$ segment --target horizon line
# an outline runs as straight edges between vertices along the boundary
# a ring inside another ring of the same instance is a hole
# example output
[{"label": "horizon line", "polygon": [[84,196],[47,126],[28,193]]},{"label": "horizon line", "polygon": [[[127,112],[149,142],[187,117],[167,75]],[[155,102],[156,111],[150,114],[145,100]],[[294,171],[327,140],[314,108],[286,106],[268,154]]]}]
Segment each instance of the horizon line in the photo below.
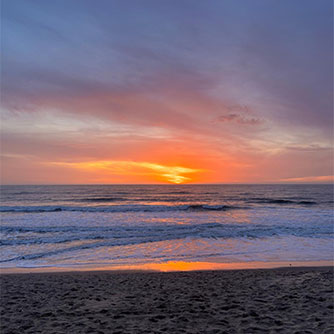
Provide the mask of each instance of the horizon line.
[{"label": "horizon line", "polygon": [[156,185],[163,186],[161,185],[172,186],[181,186],[204,185],[334,185],[334,182],[302,182],[304,183],[298,182],[277,182],[257,183],[253,183],[231,182],[229,183],[185,183],[181,184],[167,183],[59,183],[55,183],[31,184],[33,183],[25,184],[0,184],[0,186],[106,186],[110,185],[117,186],[125,185],[134,186],[152,186]]}]

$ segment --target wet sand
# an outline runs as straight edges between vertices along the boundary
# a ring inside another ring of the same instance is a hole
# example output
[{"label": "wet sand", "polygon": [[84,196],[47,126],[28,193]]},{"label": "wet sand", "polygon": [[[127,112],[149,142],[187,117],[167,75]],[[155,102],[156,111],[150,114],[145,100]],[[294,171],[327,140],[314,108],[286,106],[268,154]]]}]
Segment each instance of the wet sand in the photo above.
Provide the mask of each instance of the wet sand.
[{"label": "wet sand", "polygon": [[312,268],[290,268],[222,271],[180,272],[77,272],[57,273],[1,274],[1,333],[170,333],[324,333],[332,334],[334,330],[333,309],[333,267],[316,267]]}]

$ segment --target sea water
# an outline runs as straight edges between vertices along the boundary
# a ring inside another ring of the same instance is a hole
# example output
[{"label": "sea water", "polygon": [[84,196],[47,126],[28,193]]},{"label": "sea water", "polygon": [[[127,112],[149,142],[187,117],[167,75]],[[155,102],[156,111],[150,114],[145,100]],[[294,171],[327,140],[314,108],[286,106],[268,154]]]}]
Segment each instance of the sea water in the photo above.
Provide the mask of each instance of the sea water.
[{"label": "sea water", "polygon": [[40,267],[74,268],[137,265],[148,263],[165,263],[171,261],[199,262],[203,261],[229,263],[243,262],[328,261],[333,260],[333,185],[59,185],[55,186],[1,186],[1,241],[0,264],[1,268]]}]

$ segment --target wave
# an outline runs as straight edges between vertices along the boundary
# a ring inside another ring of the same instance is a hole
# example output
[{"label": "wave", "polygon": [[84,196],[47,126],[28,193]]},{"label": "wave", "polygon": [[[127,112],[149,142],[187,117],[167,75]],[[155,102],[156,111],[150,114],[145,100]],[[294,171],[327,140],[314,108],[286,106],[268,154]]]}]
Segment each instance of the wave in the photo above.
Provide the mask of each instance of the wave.
[{"label": "wave", "polygon": [[285,204],[304,205],[313,205],[317,204],[317,202],[308,200],[300,200],[282,199],[263,198],[251,198],[248,202],[262,203],[267,204],[280,204],[284,205]]},{"label": "wave", "polygon": [[73,211],[84,212],[153,212],[176,211],[225,211],[235,209],[246,209],[238,206],[228,205],[216,205],[196,204],[191,205],[176,205],[172,206],[164,205],[123,205],[101,206],[84,207],[80,206],[0,206],[0,212],[25,213],[33,213]]},{"label": "wave", "polygon": [[226,211],[232,209],[241,209],[241,207],[229,205],[207,205],[199,204],[196,204],[192,205],[188,205],[188,209],[190,210],[199,211]]},{"label": "wave", "polygon": [[[298,226],[289,226],[279,225],[274,227],[258,224],[246,226],[241,224],[202,223],[204,224],[196,224],[156,226],[152,225],[146,226],[110,226],[100,227],[94,226],[86,227],[68,226],[48,227],[44,226],[23,228],[10,226],[5,227],[5,232],[14,233],[15,237],[0,242],[1,246],[11,246],[45,244],[58,244],[57,249],[42,251],[35,251],[21,256],[9,257],[0,261],[5,262],[34,259],[57,255],[64,253],[70,253],[88,249],[97,249],[103,247],[110,247],[135,245],[174,240],[197,240],[238,239],[251,240],[289,236],[316,238],[332,238],[333,233],[330,225],[323,227],[315,233],[313,227],[304,228],[302,229]],[[16,238],[18,231],[27,235]],[[82,242],[78,244],[70,244],[78,241]],[[30,235],[34,232],[34,236]]]},{"label": "wave", "polygon": [[[182,197],[151,197],[149,196],[144,198],[135,198],[113,197],[92,197],[73,199],[67,200],[70,202],[104,203],[113,202],[123,202],[127,201],[136,202],[142,202],[144,201],[153,203],[156,202],[177,202],[182,203],[186,202],[189,203],[190,199]],[[301,199],[296,199],[272,198],[258,197],[247,199],[249,200],[238,197],[230,197],[225,200],[232,201],[238,201],[250,203],[267,204],[288,205],[286,204],[295,205],[315,205],[319,203],[311,200]],[[222,207],[226,208],[228,205],[220,205],[216,206],[212,206],[206,209],[217,210],[222,210],[221,206]],[[198,209],[203,209],[203,204],[195,205],[189,204],[190,207],[195,210]],[[327,203],[332,204],[329,200]]]},{"label": "wave", "polygon": [[157,194],[166,195],[172,195],[187,194],[192,194],[191,192],[185,191],[174,191],[172,192],[160,192]]},{"label": "wave", "polygon": [[119,198],[113,197],[99,197],[85,198],[69,199],[65,201],[72,202],[89,202],[94,203],[94,202],[98,203],[103,202],[123,202],[127,201],[136,202],[183,202],[189,202],[190,201],[186,198],[178,197],[153,197],[147,196],[144,198],[125,198],[117,197]]},{"label": "wave", "polygon": [[118,201],[122,201],[127,200],[123,198],[107,197],[96,197],[94,198],[85,198],[79,199],[76,201],[83,202],[107,202]]}]

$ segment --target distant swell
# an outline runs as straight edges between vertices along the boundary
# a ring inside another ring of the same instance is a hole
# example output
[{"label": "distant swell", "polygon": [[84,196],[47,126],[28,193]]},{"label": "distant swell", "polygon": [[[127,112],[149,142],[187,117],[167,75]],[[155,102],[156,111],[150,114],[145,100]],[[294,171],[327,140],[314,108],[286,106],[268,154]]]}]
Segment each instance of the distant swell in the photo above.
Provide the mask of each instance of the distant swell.
[{"label": "distant swell", "polygon": [[85,198],[78,200],[81,202],[105,202],[120,201],[125,200],[124,198],[120,198],[104,197],[99,197],[95,198]]},{"label": "distant swell", "polygon": [[202,211],[224,211],[232,209],[238,209],[239,207],[227,205],[189,205],[188,208],[188,210]]},{"label": "distant swell", "polygon": [[318,203],[314,201],[303,200],[299,201],[297,200],[283,199],[279,199],[261,198],[253,198],[248,201],[250,202],[261,203],[276,204],[280,204],[284,205],[285,204],[304,205],[314,205]]},{"label": "distant swell", "polygon": [[191,194],[191,192],[183,191],[176,191],[172,192],[162,192],[158,194],[169,195],[177,195],[182,194],[180,195],[185,194]]},{"label": "distant swell", "polygon": [[241,209],[241,207],[226,205],[215,205],[195,204],[193,205],[178,205],[174,206],[156,205],[120,205],[106,206],[88,207],[60,206],[13,206],[4,206],[0,207],[0,212],[25,213],[32,213],[55,212],[69,211],[86,212],[153,212],[176,211],[224,211],[234,209]]}]

